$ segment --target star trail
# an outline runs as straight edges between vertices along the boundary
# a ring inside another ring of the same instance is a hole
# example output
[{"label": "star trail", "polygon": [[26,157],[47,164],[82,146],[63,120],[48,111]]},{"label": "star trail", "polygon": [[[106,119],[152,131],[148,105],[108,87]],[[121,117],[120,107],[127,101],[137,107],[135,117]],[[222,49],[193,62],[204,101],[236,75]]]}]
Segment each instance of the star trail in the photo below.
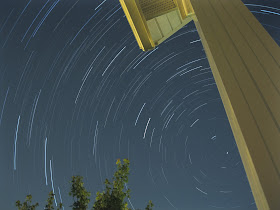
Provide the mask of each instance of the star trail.
[{"label": "star trail", "polygon": [[[52,190],[55,194],[55,205],[63,201],[64,209],[69,209],[72,201],[69,195],[71,175],[80,175],[84,177],[85,187],[91,194],[90,209],[95,199],[95,193],[104,189],[103,183],[106,177],[111,179],[116,169],[116,159],[130,159],[130,170],[129,181],[126,187],[131,189],[131,197],[128,201],[128,207],[133,209],[144,208],[149,200],[153,201],[155,210],[182,210],[231,209],[250,210],[257,209],[219,93],[200,39],[193,22],[184,27],[152,51],[144,52],[140,50],[118,0],[22,0],[0,1],[0,147],[2,176],[1,183],[1,197],[3,201],[3,209],[15,209],[15,200],[23,200],[28,193],[32,194],[34,202],[39,202],[39,209],[44,208],[48,193]],[[245,4],[279,45],[280,41],[280,2],[275,0],[242,0]]]}]

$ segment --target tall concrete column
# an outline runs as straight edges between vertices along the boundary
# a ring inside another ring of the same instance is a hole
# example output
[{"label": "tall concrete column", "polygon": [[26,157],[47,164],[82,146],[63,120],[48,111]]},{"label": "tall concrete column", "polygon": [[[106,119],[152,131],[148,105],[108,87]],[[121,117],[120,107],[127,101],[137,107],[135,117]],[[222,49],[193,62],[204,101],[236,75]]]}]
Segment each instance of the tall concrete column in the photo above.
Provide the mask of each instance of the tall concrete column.
[{"label": "tall concrete column", "polygon": [[258,209],[263,210],[280,210],[280,48],[268,33],[240,0],[120,0],[121,4],[140,47],[143,51],[152,50],[193,19],[203,45],[229,120],[242,160]]},{"label": "tall concrete column", "polygon": [[228,117],[243,163],[258,209],[263,210],[269,209],[274,210],[280,210],[280,48],[257,20],[242,2],[241,0],[190,0],[186,3],[190,3],[195,14],[193,18],[204,48]]}]

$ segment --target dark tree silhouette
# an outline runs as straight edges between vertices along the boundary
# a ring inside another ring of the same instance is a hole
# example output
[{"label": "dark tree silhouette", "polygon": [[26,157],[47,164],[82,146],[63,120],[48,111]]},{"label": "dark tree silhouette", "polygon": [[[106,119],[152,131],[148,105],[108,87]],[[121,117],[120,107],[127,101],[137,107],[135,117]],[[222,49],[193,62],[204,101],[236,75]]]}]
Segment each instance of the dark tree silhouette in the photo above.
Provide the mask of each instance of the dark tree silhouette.
[{"label": "dark tree silhouette", "polygon": [[[56,195],[52,192],[54,191],[50,191],[49,196],[47,200],[47,203],[44,209],[47,210],[54,210],[53,203],[54,199],[54,195]],[[57,210],[61,210],[63,205],[61,204],[63,203],[59,203],[59,205],[57,209]]]},{"label": "dark tree silhouette", "polygon": [[33,205],[31,205],[32,199],[32,195],[28,194],[30,195],[27,195],[25,201],[21,204],[19,200],[16,201],[16,207],[18,207],[18,210],[35,210],[36,207],[40,205],[37,203]]},{"label": "dark tree silhouette", "polygon": [[[129,204],[124,200],[130,198],[130,189],[124,190],[125,184],[128,183],[129,167],[130,163],[128,159],[123,159],[123,165],[119,158],[116,163],[117,165],[117,170],[114,174],[112,182],[110,182],[107,178],[104,183],[106,187],[105,191],[101,192],[97,192],[94,204],[92,208],[94,210],[132,210],[126,206]],[[68,194],[73,197],[74,203],[70,206],[74,210],[86,210],[90,201],[89,197],[92,194],[85,189],[82,176],[72,176],[71,185],[71,190]],[[15,202],[19,210],[34,210],[39,205],[38,203],[31,205],[32,196],[27,194],[25,202],[22,205],[19,200]],[[47,210],[54,210],[53,203],[55,194],[51,191],[48,196],[47,203],[44,209]],[[150,200],[148,204],[144,210],[152,210],[153,204]],[[56,210],[61,210],[62,206],[61,202]]]},{"label": "dark tree silhouette", "polygon": [[[126,206],[129,204],[123,200],[126,198],[130,198],[130,189],[124,192],[123,191],[125,185],[128,181],[129,169],[129,165],[130,163],[128,159],[123,159],[123,165],[120,160],[119,158],[116,163],[117,165],[117,170],[114,175],[113,180],[113,182],[110,182],[107,178],[104,183],[106,185],[106,189],[102,193],[98,192],[96,194],[96,200],[93,206],[93,210],[132,210]],[[150,200],[148,206],[147,204],[146,210],[152,210],[153,204]]]},{"label": "dark tree silhouette", "polygon": [[81,176],[72,176],[72,181],[69,182],[72,183],[71,190],[69,193],[69,195],[73,197],[74,201],[73,205],[69,206],[74,210],[86,210],[90,201],[89,196],[90,198],[91,193],[86,191],[85,187],[84,189],[83,177]]}]

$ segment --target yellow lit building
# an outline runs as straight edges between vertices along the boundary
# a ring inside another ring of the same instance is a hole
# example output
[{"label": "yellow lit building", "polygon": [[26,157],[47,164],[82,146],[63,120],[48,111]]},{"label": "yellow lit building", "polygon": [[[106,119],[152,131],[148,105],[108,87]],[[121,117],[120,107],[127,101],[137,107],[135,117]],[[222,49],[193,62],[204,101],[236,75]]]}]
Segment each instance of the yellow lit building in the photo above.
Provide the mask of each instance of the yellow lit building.
[{"label": "yellow lit building", "polygon": [[196,27],[203,45],[220,94],[238,147],[242,160],[258,209],[263,210],[280,210],[280,204],[280,48],[268,33],[240,0],[119,0],[140,48],[144,51],[153,49],[189,22],[194,21]]}]

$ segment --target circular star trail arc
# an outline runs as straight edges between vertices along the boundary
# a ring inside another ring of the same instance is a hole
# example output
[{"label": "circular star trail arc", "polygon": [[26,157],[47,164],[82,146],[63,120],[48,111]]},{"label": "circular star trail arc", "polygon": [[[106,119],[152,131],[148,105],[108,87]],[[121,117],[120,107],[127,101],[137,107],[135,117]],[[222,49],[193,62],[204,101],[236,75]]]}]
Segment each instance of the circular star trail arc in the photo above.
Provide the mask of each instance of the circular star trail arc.
[{"label": "circular star trail arc", "polygon": [[[5,209],[13,209],[15,200],[23,200],[26,194],[31,192],[34,201],[38,201],[42,207],[50,190],[56,192],[55,203],[62,202],[67,210],[72,201],[68,194],[70,189],[69,182],[72,175],[84,176],[85,186],[93,195],[104,188],[103,183],[105,178],[111,178],[116,168],[115,159],[129,158],[131,164],[129,182],[126,186],[132,190],[128,204],[131,209],[143,208],[149,200],[153,201],[156,209],[166,210],[175,209],[257,209],[255,204],[230,126],[200,39],[193,23],[187,25],[152,51],[144,52],[140,50],[118,1],[57,0],[23,1],[15,0],[0,3],[0,139],[1,166],[3,173],[1,184]],[[278,44],[280,43],[280,4],[276,1],[252,0],[243,0],[246,5],[271,35]],[[91,197],[90,208],[95,198]]]}]

